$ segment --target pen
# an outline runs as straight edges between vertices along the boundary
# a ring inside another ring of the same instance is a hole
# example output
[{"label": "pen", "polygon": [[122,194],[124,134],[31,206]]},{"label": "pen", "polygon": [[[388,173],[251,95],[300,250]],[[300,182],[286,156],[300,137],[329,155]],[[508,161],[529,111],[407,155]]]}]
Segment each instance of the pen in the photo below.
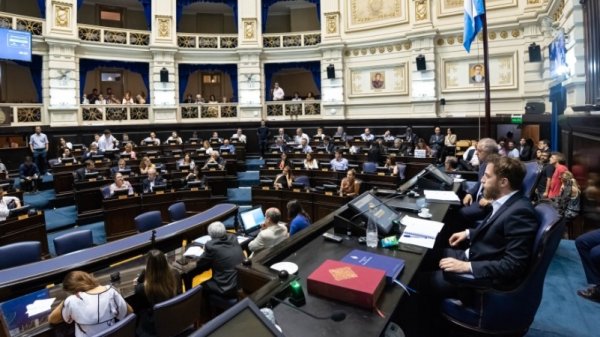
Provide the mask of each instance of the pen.
[{"label": "pen", "polygon": [[405,237],[412,238],[416,238],[431,239],[435,240],[435,237],[427,235],[418,234],[408,233],[403,233],[404,238]]}]

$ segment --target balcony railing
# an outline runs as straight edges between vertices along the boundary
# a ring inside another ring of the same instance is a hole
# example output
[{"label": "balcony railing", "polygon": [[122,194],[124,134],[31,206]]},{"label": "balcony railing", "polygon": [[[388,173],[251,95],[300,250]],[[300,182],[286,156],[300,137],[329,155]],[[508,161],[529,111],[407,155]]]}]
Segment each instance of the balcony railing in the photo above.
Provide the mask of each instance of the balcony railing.
[{"label": "balcony railing", "polygon": [[35,36],[40,36],[43,34],[44,26],[45,21],[43,19],[25,16],[16,16],[10,13],[0,12],[0,28],[4,28],[16,30],[32,32],[30,33]]},{"label": "balcony railing", "polygon": [[277,34],[263,34],[263,44],[264,48],[283,48],[292,47],[315,46],[319,45],[321,41],[321,35],[319,31],[312,31],[310,32],[287,33]]},{"label": "balcony railing", "polygon": [[79,39],[83,41],[92,42],[123,45],[144,46],[148,46],[150,42],[150,31],[145,31],[131,30],[116,28],[111,28],[98,26],[82,25],[78,25],[78,31]]},{"label": "balcony railing", "polygon": [[42,121],[44,106],[40,104],[12,103],[4,103],[0,105],[0,126],[23,125],[39,125]]},{"label": "balcony railing", "polygon": [[317,116],[321,114],[321,101],[304,101],[300,102],[292,101],[286,102],[267,102],[265,107],[267,117],[290,116],[288,117],[309,116]]},{"label": "balcony railing", "polygon": [[238,38],[236,34],[223,35],[201,34],[195,34],[177,33],[177,39],[178,47],[182,48],[191,49],[230,49],[237,48],[238,44]]},{"label": "balcony railing", "polygon": [[204,104],[181,104],[179,110],[181,121],[190,121],[206,119],[217,118],[227,119],[228,118],[238,118],[238,105],[235,103],[208,103]]},{"label": "balcony railing", "polygon": [[109,122],[134,123],[143,122],[148,122],[152,120],[151,115],[152,111],[149,105],[119,105],[115,104],[107,105],[92,105],[80,105],[79,124],[92,124],[96,122],[101,123]]}]

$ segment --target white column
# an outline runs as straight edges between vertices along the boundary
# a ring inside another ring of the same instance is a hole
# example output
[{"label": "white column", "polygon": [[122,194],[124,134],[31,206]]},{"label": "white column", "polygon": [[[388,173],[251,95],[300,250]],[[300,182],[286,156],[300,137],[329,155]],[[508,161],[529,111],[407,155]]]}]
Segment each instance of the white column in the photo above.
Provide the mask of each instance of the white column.
[{"label": "white column", "polygon": [[[411,82],[412,109],[415,116],[419,116],[431,118],[438,116],[437,107],[437,99],[435,49],[434,46],[435,33],[428,31],[409,36],[412,45],[409,68]],[[419,55],[425,57],[426,70],[417,70],[416,59]]]},{"label": "white column", "polygon": [[[175,59],[175,55],[177,51],[176,20],[176,1],[152,0],[152,26],[150,48],[152,55],[152,60],[150,66],[150,95],[154,118],[154,123],[172,123],[178,121],[179,115],[177,111],[178,93],[178,71]],[[161,82],[161,73],[164,69],[168,72],[168,78],[166,82]]]},{"label": "white column", "polygon": [[262,85],[264,76],[260,57],[262,50],[261,9],[260,11],[261,1],[238,1],[238,53],[239,57],[238,66],[238,87],[239,117],[243,120],[257,120],[262,118],[263,107],[262,92],[264,85]]}]

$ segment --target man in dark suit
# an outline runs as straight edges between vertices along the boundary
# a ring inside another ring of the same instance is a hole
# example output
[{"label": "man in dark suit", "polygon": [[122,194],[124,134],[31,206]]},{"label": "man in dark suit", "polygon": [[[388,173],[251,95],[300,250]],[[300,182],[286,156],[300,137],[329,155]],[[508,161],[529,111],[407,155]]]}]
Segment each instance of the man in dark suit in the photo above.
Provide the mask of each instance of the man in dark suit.
[{"label": "man in dark suit", "polygon": [[153,192],[154,186],[159,185],[164,185],[165,183],[163,179],[159,176],[155,168],[150,168],[147,174],[147,178],[143,180],[142,186],[143,190],[144,193],[148,193]]},{"label": "man in dark suit", "polygon": [[213,222],[208,227],[207,231],[211,239],[204,246],[204,251],[196,263],[196,268],[185,274],[191,276],[186,278],[186,289],[191,289],[191,278],[200,273],[212,268],[212,278],[202,284],[204,293],[215,293],[227,297],[236,297],[238,286],[237,272],[236,268],[244,259],[244,255],[241,247],[235,235],[227,233],[224,224],[220,222]]},{"label": "man in dark suit", "polygon": [[96,172],[95,165],[93,161],[91,160],[86,160],[85,163],[85,167],[77,169],[75,172],[75,181],[85,181],[86,179],[86,174],[89,173]]},{"label": "man in dark suit", "polygon": [[[445,251],[445,257],[439,261],[439,270],[434,273],[432,284],[437,293],[445,297],[462,296],[459,292],[460,286],[453,282],[449,281],[445,278],[444,273],[471,273],[476,280],[485,280],[497,288],[506,289],[515,288],[524,278],[531,260],[533,246],[539,225],[532,204],[520,191],[525,172],[525,166],[517,159],[494,156],[490,156],[487,163],[485,172],[481,182],[484,187],[484,197],[491,201],[493,210],[478,227],[455,233],[449,238],[449,243],[452,248]],[[466,250],[457,248],[468,242],[469,246]]]},{"label": "man in dark suit", "polygon": [[330,137],[329,136],[325,136],[323,140],[323,146],[327,154],[331,154],[335,152],[335,148],[334,144],[330,141]]}]

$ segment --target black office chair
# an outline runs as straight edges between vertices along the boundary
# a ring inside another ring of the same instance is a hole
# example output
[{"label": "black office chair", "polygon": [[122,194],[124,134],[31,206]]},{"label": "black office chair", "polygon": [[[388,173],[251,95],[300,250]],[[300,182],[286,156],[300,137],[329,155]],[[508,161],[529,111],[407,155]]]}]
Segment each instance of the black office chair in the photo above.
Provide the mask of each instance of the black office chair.
[{"label": "black office chair", "polygon": [[154,322],[157,337],[162,337],[183,336],[194,330],[194,324],[202,318],[202,286],[197,286],[173,298],[157,304],[153,306]]},{"label": "black office chair", "polygon": [[64,234],[53,239],[55,249],[57,256],[83,249],[88,248],[93,246],[93,236],[91,230],[80,230]]},{"label": "black office chair", "polygon": [[[448,321],[461,328],[468,330],[470,334],[511,335],[524,335],[533,321],[542,297],[544,279],[549,265],[561,239],[564,229],[564,223],[555,208],[549,204],[538,204],[535,209],[540,225],[534,242],[532,258],[529,270],[525,278],[517,288],[506,291],[498,290],[475,284],[476,289],[473,303],[466,304],[457,299],[445,299],[442,304],[442,313]],[[473,285],[472,278],[459,276],[452,278],[468,287]]]},{"label": "black office chair", "polygon": [[136,326],[136,314],[132,313],[125,317],[125,318],[114,324],[106,330],[92,336],[93,337],[130,337],[135,336]]},{"label": "black office chair", "polygon": [[522,186],[522,190],[525,196],[530,199],[534,196],[534,192],[539,182],[541,176],[541,172],[539,164],[535,161],[530,161],[524,163],[526,170],[526,174],[523,180]]},{"label": "black office chair", "polygon": [[187,216],[185,203],[183,202],[178,202],[176,203],[171,205],[168,209],[169,214],[171,222],[172,221],[177,221],[186,218]]},{"label": "black office chair", "polygon": [[138,232],[145,232],[160,227],[162,224],[162,220],[160,211],[150,211],[141,214],[135,217],[134,222]]},{"label": "black office chair", "polygon": [[39,261],[41,260],[41,243],[38,241],[25,241],[6,245],[0,247],[0,270]]}]

